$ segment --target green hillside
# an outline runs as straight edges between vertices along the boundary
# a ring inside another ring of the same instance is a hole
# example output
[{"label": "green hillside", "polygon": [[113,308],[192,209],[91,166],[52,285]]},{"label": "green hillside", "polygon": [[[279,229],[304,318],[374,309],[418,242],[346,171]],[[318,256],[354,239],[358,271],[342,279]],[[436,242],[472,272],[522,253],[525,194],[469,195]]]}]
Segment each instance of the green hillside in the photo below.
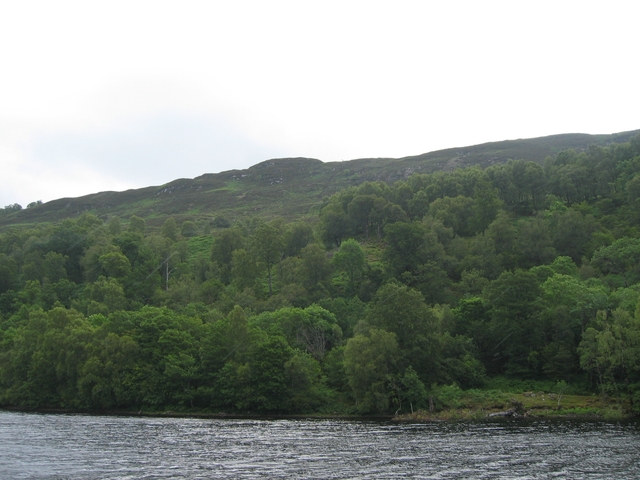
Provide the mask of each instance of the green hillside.
[{"label": "green hillside", "polygon": [[103,192],[76,198],[63,198],[30,208],[0,215],[0,228],[10,225],[58,221],[90,212],[104,219],[114,216],[125,218],[136,215],[145,219],[150,226],[158,226],[170,215],[180,220],[188,218],[202,222],[221,216],[233,221],[245,216],[268,218],[279,216],[291,220],[308,215],[317,216],[319,203],[326,197],[342,189],[369,181],[383,181],[390,184],[416,173],[429,173],[476,165],[483,168],[504,163],[510,159],[523,159],[542,164],[545,158],[567,149],[583,151],[594,145],[602,146],[627,142],[638,130],[610,135],[564,134],[531,139],[512,140],[444,150],[399,159],[379,158],[324,163],[319,160],[306,158],[291,158],[267,160],[245,170],[235,170],[214,174],[206,174],[194,179],[179,179],[164,185],[120,192]]},{"label": "green hillside", "polygon": [[[235,414],[393,414],[409,419],[484,417],[490,412],[512,415],[595,415],[613,418],[640,414],[640,137],[640,132],[620,144],[611,138],[565,136],[471,147],[424,158],[358,160],[331,164],[309,159],[269,160],[244,171],[210,175],[130,192],[101,194],[1,212],[6,224],[0,232],[0,408]],[[510,159],[518,145],[529,152],[529,159]],[[571,148],[548,154],[571,140]]]}]

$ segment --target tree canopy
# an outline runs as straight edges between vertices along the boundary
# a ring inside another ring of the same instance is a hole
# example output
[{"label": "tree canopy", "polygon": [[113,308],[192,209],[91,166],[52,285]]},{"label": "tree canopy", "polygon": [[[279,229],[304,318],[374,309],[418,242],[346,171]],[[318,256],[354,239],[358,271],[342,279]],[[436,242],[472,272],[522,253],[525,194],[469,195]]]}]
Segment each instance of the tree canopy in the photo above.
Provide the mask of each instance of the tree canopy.
[{"label": "tree canopy", "polygon": [[479,387],[494,377],[579,384],[598,394],[629,398],[635,410],[640,403],[640,151],[636,137],[628,144],[561,152],[540,164],[524,160],[410,176],[393,184],[369,182],[343,189],[324,199],[311,216],[289,223],[276,217],[267,222],[248,217],[228,219],[214,213],[206,232],[197,221],[177,215],[162,219],[112,216],[102,219],[88,212],[64,221],[9,228],[0,231],[0,406],[84,409],[162,409],[247,412],[322,412],[377,413],[425,408],[429,400],[459,388]]}]

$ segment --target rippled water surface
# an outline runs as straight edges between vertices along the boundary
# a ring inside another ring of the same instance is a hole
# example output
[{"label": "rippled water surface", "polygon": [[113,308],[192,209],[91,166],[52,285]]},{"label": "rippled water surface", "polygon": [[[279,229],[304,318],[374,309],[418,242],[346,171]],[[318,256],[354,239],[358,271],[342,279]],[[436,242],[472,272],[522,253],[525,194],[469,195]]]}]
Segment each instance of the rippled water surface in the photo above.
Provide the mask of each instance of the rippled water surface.
[{"label": "rippled water surface", "polygon": [[224,420],[31,414],[0,412],[0,478],[114,479],[199,478],[503,478],[523,479],[544,478],[600,478],[623,479],[640,478],[640,424],[631,422],[523,421],[506,420],[490,422],[412,424],[327,420]]}]

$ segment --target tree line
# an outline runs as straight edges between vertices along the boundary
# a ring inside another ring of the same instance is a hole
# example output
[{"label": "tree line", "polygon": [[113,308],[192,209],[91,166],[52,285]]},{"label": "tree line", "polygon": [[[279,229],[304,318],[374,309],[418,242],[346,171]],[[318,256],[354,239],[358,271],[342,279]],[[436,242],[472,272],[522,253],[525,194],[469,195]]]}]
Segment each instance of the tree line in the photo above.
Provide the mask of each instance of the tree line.
[{"label": "tree line", "polygon": [[168,219],[154,230],[140,217],[101,219],[90,213],[58,223],[7,229],[0,236],[0,406],[108,409],[188,409],[237,412],[392,412],[425,408],[443,387],[482,388],[491,377],[563,381],[580,389],[640,402],[640,135],[627,144],[561,152],[539,164],[518,159],[484,169],[474,167],[411,177],[392,185],[372,181],[323,199],[319,216],[288,223],[281,219],[212,219],[209,234],[202,234],[196,221]]}]

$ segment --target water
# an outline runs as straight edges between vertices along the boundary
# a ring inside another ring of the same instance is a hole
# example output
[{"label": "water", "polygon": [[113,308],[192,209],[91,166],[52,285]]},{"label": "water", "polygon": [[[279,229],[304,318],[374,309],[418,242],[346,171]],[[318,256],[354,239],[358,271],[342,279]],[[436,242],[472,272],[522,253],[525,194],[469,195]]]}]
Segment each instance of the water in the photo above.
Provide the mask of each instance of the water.
[{"label": "water", "polygon": [[398,424],[390,422],[374,422],[327,420],[224,420],[32,414],[0,412],[0,479],[45,478],[49,479],[282,478],[412,478],[439,479],[468,478],[494,479],[581,478],[623,479],[640,478],[640,424],[631,422],[523,421],[506,420],[466,423]]}]

